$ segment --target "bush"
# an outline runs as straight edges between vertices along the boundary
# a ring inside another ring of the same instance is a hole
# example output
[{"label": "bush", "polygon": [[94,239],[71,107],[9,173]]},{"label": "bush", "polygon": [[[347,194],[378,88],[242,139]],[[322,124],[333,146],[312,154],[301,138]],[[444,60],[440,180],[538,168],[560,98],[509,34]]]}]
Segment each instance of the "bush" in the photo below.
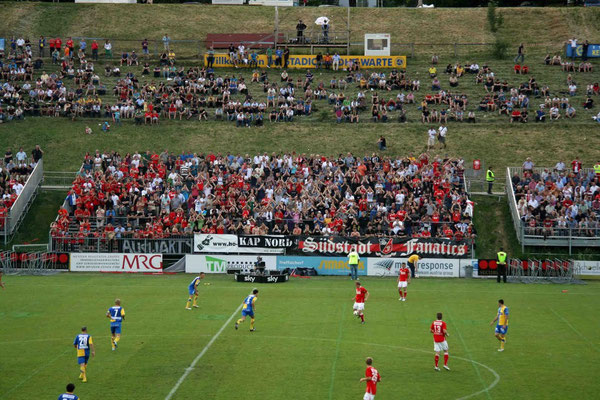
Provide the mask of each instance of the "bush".
[{"label": "bush", "polygon": [[503,59],[506,57],[509,46],[509,42],[501,38],[496,37],[496,39],[493,45],[493,56],[497,59]]},{"label": "bush", "polygon": [[496,33],[503,23],[503,19],[502,15],[496,15],[497,1],[491,1],[488,3],[487,14],[487,18],[489,26],[491,32]]}]

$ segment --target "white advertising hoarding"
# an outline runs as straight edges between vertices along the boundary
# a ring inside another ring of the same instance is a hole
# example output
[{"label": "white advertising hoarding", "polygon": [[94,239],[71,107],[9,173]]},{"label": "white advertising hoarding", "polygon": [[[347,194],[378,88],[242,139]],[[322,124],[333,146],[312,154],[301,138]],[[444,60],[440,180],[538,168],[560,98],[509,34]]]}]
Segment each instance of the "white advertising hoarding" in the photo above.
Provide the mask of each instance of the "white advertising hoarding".
[{"label": "white advertising hoarding", "polygon": [[[420,277],[444,277],[459,278],[460,260],[456,259],[435,259],[427,258],[417,262],[417,275]],[[368,275],[373,276],[397,276],[402,263],[408,263],[407,258],[368,258],[367,264],[368,266]]]},{"label": "white advertising hoarding", "polygon": [[600,261],[574,261],[574,274],[583,277],[600,277]]},{"label": "white advertising hoarding", "polygon": [[[226,273],[227,269],[240,269],[243,271],[249,271],[253,270],[258,256],[240,255],[186,255],[185,268],[185,273]],[[276,256],[263,256],[262,260],[265,264],[266,270],[277,270]]]},{"label": "white advertising hoarding", "polygon": [[161,254],[128,253],[130,254],[120,253],[70,253],[70,271],[77,272],[161,272],[163,258]]},{"label": "white advertising hoarding", "polygon": [[242,247],[238,246],[238,235],[222,234],[194,234],[194,253],[237,253],[260,254],[281,254],[284,250],[280,248],[248,247]]}]

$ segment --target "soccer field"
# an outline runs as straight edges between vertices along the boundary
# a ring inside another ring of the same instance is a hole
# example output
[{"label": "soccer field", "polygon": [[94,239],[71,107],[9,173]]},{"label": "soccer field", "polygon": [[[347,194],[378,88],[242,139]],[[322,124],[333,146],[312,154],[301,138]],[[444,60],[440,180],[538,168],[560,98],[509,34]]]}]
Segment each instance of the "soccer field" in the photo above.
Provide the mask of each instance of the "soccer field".
[{"label": "soccer field", "polygon": [[[240,303],[254,286],[234,282],[230,276],[207,276],[200,288],[200,309],[184,310],[190,275],[151,276],[76,274],[64,274],[42,277],[4,276],[7,287],[0,295],[0,399],[55,399],[69,381],[77,385],[75,393],[85,400],[102,399],[166,399],[195,358],[201,358],[183,379],[172,399],[362,399],[366,384],[358,382],[364,375],[365,357],[371,356],[382,377],[376,399],[470,398],[479,399],[533,399],[598,398],[597,364],[600,359],[600,337],[596,318],[600,284],[592,281],[586,285],[500,285],[490,280],[415,279],[409,286],[407,302],[399,302],[394,278],[366,278],[361,281],[370,293],[364,326],[352,313],[354,285],[349,279],[338,277],[293,278],[289,283],[259,286],[255,332],[249,332],[249,320],[235,332],[231,318],[238,319]],[[432,337],[428,329],[437,312],[442,312],[448,325],[451,371],[434,372]],[[79,383],[73,338],[85,324],[96,345],[96,357],[89,361],[87,384]],[[499,354],[490,321],[494,318],[499,297],[504,299],[511,312],[505,352]],[[111,352],[109,322],[104,314],[118,296],[127,314],[118,351]]]}]

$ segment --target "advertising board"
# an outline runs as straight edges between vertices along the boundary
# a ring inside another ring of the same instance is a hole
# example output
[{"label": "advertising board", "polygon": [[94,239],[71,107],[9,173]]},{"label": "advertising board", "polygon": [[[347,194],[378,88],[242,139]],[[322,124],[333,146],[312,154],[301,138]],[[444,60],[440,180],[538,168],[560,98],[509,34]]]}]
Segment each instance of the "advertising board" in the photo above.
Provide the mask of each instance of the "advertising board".
[{"label": "advertising board", "polygon": [[163,258],[162,254],[155,254],[139,253],[135,254],[127,253],[71,253],[70,258],[70,271],[75,272],[161,272]]},{"label": "advertising board", "polygon": [[[350,268],[348,265],[348,259],[345,257],[317,257],[295,256],[277,256],[277,269],[280,270],[300,268],[314,268],[319,275],[341,275],[348,276],[350,273]],[[358,275],[367,275],[368,268],[366,259],[360,259],[358,267]]]},{"label": "advertising board", "polygon": [[[456,259],[437,259],[427,258],[418,262],[417,267],[417,275],[420,277],[447,277],[458,278],[460,269],[460,260]],[[407,263],[407,258],[367,258],[368,270],[368,275],[373,276],[397,276],[402,263]]]},{"label": "advertising board", "polygon": [[[185,273],[226,273],[228,269],[237,269],[243,272],[248,272],[254,269],[255,263],[258,257],[247,255],[186,255],[185,264]],[[261,261],[265,262],[265,270],[276,270],[276,256],[263,256]]]}]

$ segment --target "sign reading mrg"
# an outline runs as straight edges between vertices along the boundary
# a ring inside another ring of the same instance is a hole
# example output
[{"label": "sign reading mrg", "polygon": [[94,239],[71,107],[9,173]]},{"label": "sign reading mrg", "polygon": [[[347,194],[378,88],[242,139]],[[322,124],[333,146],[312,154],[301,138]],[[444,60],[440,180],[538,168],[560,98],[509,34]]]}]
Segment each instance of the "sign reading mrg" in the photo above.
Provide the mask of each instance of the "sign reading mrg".
[{"label": "sign reading mrg", "polygon": [[70,258],[70,271],[79,272],[157,272],[162,271],[162,254],[132,254],[118,253],[114,254],[98,253],[71,253]]},{"label": "sign reading mrg", "polygon": [[346,256],[350,251],[355,250],[362,256],[393,257],[406,256],[417,253],[425,257],[448,257],[457,258],[468,257],[470,253],[470,243],[466,241],[456,241],[447,239],[409,238],[368,238],[362,239],[334,236],[300,236],[293,250],[298,254],[311,255]]}]

